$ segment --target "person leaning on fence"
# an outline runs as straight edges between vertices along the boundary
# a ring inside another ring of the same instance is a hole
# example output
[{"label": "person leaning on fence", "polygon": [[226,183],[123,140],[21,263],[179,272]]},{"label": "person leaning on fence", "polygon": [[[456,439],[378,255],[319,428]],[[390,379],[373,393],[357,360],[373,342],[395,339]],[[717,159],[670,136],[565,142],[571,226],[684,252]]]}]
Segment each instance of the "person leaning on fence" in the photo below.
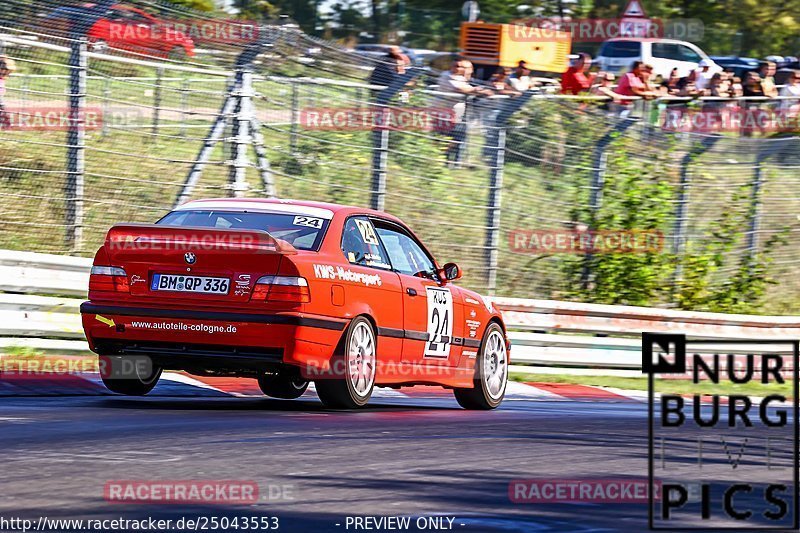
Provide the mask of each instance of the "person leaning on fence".
[{"label": "person leaning on fence", "polygon": [[519,60],[517,66],[513,73],[509,76],[508,81],[515,91],[523,93],[534,87],[534,83],[531,79],[530,75],[530,71],[525,60]]},{"label": "person leaning on fence", "polygon": [[4,55],[0,55],[0,129],[6,129],[10,127],[10,118],[5,108],[4,101],[6,79],[16,70],[15,62],[10,58]]},{"label": "person leaning on fence", "polygon": [[509,82],[509,72],[507,68],[500,67],[491,77],[489,81],[491,87],[495,94],[500,95],[512,96],[513,97],[521,95],[521,92],[516,90]]},{"label": "person leaning on fence", "polygon": [[781,101],[781,109],[783,113],[788,113],[793,117],[797,117],[800,110],[800,71],[792,71],[789,75],[784,86],[780,91],[779,96],[786,98],[788,99]]},{"label": "person leaning on fence", "polygon": [[[369,85],[385,86],[389,86],[395,79],[404,74],[408,65],[410,65],[410,60],[402,51],[398,46],[391,46],[388,53],[384,56],[373,70],[368,80]],[[375,97],[380,93],[381,89],[372,89],[372,96]]]},{"label": "person leaning on fence", "polygon": [[448,161],[457,161],[460,157],[461,145],[466,137],[466,98],[470,96],[490,96],[494,94],[490,89],[483,87],[475,87],[470,82],[473,70],[471,62],[465,59],[461,58],[453,62],[450,70],[441,74],[437,81],[438,91],[442,93],[452,93],[452,96],[440,95],[441,104],[451,107],[452,111],[451,133],[452,141],[448,146],[446,154]]},{"label": "person leaning on fence", "polygon": [[656,95],[650,88],[648,83],[645,83],[645,78],[647,75],[647,66],[641,61],[634,61],[632,65],[631,70],[623,75],[619,82],[615,92],[619,95],[627,97],[640,97],[646,99],[654,98]]},{"label": "person leaning on fence", "polygon": [[761,78],[761,85],[764,96],[772,98],[778,95],[778,90],[775,84],[774,77],[776,70],[776,63],[769,61],[762,65],[759,71]]},{"label": "person leaning on fence", "polygon": [[562,94],[569,94],[576,95],[582,92],[589,91],[594,80],[594,74],[587,74],[592,62],[591,56],[586,53],[579,53],[578,57],[562,76],[561,81],[561,90]]}]

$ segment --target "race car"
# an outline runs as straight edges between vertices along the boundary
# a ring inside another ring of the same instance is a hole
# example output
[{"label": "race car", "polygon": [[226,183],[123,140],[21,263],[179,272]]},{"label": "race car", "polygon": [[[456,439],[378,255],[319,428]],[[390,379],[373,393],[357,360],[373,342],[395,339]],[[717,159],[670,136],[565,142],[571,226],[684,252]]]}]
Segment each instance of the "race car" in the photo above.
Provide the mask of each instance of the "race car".
[{"label": "race car", "polygon": [[81,305],[83,326],[91,349],[100,355],[102,380],[111,392],[141,396],[151,391],[165,368],[202,376],[254,377],[266,396],[288,399],[299,398],[313,381],[319,397],[327,407],[352,409],[367,405],[375,386],[396,388],[424,384],[451,388],[459,405],[469,409],[494,409],[504,398],[508,375],[509,344],[503,319],[491,303],[474,292],[452,284],[463,274],[454,262],[440,266],[419,239],[401,220],[384,212],[318,202],[269,199],[211,199],[186,202],[153,224],[124,224],[111,227],[95,257],[89,283],[89,300]]}]

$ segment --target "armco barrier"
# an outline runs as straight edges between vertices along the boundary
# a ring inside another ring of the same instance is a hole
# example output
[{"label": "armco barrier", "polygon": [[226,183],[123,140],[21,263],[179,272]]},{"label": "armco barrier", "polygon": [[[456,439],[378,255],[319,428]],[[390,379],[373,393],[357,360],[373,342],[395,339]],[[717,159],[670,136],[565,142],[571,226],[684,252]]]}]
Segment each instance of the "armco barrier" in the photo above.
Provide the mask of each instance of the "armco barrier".
[{"label": "armco barrier", "polygon": [[765,350],[764,346],[746,345],[725,345],[723,340],[800,339],[800,318],[785,316],[762,316],[682,311],[665,309],[512,298],[492,298],[493,303],[502,311],[512,342],[511,359],[513,363],[549,367],[575,368],[641,370],[641,332],[681,333],[709,340],[720,339],[720,344],[709,344],[710,349],[718,348],[730,353],[745,353]]},{"label": "armco barrier", "polygon": [[[640,335],[642,331],[681,333],[712,340],[735,339],[741,340],[800,339],[800,317],[737,315],[669,310],[663,309],[512,298],[492,298],[492,302],[503,312],[512,342],[511,361],[516,365],[534,365],[531,371],[556,368],[565,373],[594,369],[607,372],[639,370],[641,366]],[[62,353],[87,352],[78,310],[80,302],[85,298],[91,259],[0,250],[0,350],[12,346]],[[725,351],[746,352],[764,348],[744,344],[724,347]]]}]

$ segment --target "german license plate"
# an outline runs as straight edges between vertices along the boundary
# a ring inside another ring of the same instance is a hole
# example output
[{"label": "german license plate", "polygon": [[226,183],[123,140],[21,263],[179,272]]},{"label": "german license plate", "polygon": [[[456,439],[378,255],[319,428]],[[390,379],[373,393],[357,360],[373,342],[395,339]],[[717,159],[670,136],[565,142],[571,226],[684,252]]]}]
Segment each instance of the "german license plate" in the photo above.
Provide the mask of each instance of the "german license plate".
[{"label": "german license plate", "polygon": [[199,293],[220,294],[227,294],[230,286],[230,280],[227,278],[162,274],[154,274],[151,285],[151,290],[156,291],[165,291]]}]

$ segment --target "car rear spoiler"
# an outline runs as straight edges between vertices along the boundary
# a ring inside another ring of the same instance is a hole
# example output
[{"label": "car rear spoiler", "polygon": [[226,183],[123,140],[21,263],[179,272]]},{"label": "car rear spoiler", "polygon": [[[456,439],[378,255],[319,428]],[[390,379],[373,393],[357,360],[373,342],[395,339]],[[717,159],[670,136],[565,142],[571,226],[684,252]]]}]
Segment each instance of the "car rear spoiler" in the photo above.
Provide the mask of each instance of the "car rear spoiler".
[{"label": "car rear spoiler", "polygon": [[296,254],[297,250],[288,242],[274,237],[265,231],[245,229],[227,229],[202,227],[175,226],[151,224],[123,224],[114,226],[108,231],[105,241],[106,250],[208,250],[251,251],[261,253]]}]

